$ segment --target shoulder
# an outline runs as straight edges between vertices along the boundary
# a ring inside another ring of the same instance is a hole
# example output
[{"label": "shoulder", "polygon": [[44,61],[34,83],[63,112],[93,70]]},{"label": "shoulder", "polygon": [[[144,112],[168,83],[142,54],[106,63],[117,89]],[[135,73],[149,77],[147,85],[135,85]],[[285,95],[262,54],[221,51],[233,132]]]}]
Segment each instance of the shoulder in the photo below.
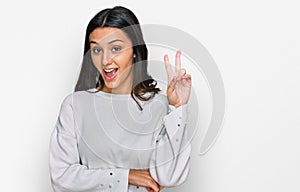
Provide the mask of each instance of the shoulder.
[{"label": "shoulder", "polygon": [[64,97],[62,102],[61,105],[62,109],[64,107],[72,107],[75,103],[78,104],[76,103],[81,103],[83,101],[87,101],[87,98],[90,98],[92,94],[93,93],[89,91],[91,90],[86,90],[88,91],[80,91],[72,92],[68,94]]},{"label": "shoulder", "polygon": [[166,95],[159,93],[155,95],[153,99],[155,101],[161,102],[162,104],[167,105],[168,105],[168,100]]},{"label": "shoulder", "polygon": [[156,94],[155,95],[155,96],[146,103],[148,103],[147,107],[148,105],[154,113],[162,114],[166,114],[167,113],[169,109],[169,105],[168,100],[166,95],[162,94],[158,94],[160,93]]}]

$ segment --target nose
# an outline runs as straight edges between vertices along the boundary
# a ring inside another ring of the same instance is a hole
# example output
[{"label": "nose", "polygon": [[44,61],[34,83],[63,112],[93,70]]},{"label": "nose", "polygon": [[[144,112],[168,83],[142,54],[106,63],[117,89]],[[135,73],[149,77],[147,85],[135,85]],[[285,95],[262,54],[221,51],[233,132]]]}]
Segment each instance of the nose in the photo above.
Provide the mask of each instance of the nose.
[{"label": "nose", "polygon": [[112,56],[108,51],[104,51],[102,57],[102,65],[105,66],[111,64],[112,60]]}]

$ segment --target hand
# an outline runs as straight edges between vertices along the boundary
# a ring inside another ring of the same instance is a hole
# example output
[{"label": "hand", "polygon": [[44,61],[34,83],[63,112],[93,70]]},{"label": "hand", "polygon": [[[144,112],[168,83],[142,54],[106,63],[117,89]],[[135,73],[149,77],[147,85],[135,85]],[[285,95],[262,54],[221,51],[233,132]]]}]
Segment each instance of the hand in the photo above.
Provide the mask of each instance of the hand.
[{"label": "hand", "polygon": [[163,187],[156,183],[156,182],[151,176],[149,170],[136,170],[132,169],[129,171],[128,182],[128,183],[136,186],[140,186],[145,187],[148,191],[149,192],[159,192]]},{"label": "hand", "polygon": [[177,50],[176,54],[175,65],[175,73],[172,72],[171,65],[170,66],[168,55],[164,55],[164,61],[167,73],[168,79],[167,95],[170,106],[171,105],[178,107],[184,104],[187,104],[188,101],[190,96],[191,84],[191,76],[188,74],[186,74],[186,70],[182,68],[181,67],[181,59],[180,61],[181,52]]}]

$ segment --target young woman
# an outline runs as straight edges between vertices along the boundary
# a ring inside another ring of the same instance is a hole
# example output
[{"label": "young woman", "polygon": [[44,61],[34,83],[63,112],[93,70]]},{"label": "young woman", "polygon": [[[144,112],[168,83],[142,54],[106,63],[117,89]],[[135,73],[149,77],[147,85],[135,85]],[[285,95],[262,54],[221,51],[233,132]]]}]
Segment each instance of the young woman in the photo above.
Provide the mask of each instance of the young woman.
[{"label": "young woman", "polygon": [[181,66],[180,61],[180,52],[176,52],[175,67],[175,72],[172,71],[167,54],[164,58],[168,78],[167,97],[159,93],[160,89],[156,87],[156,81],[147,73],[147,50],[137,18],[129,9],[118,6],[113,8],[100,11],[88,24],[86,32],[83,63],[77,84],[74,93],[69,94],[62,102],[58,119],[51,137],[50,146],[50,156],[49,160],[51,180],[54,191],[58,192],[83,191],[93,192],[98,191],[114,191],[118,192],[135,191],[152,191],[157,192],[166,187],[173,187],[182,184],[188,177],[191,146],[186,134],[187,109],[187,103],[189,99],[191,86],[191,78]]}]

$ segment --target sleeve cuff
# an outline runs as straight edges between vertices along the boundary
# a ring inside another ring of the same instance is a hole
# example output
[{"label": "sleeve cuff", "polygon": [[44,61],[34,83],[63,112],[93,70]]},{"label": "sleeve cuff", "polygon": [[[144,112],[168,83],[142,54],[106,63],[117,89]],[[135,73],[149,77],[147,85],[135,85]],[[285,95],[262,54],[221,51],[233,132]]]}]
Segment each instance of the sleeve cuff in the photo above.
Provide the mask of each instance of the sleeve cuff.
[{"label": "sleeve cuff", "polygon": [[103,190],[116,191],[123,192],[127,192],[128,188],[128,179],[129,169],[124,169],[119,168],[115,169],[107,169],[104,174],[106,174],[106,179],[101,183],[100,183],[98,188]]},{"label": "sleeve cuff", "polygon": [[177,108],[173,107],[175,106],[169,105],[169,110],[170,110],[169,114],[164,117],[163,119],[168,135],[172,138],[176,132],[181,128],[179,127],[183,127],[186,125],[187,121],[188,106],[189,105],[185,104]]}]

